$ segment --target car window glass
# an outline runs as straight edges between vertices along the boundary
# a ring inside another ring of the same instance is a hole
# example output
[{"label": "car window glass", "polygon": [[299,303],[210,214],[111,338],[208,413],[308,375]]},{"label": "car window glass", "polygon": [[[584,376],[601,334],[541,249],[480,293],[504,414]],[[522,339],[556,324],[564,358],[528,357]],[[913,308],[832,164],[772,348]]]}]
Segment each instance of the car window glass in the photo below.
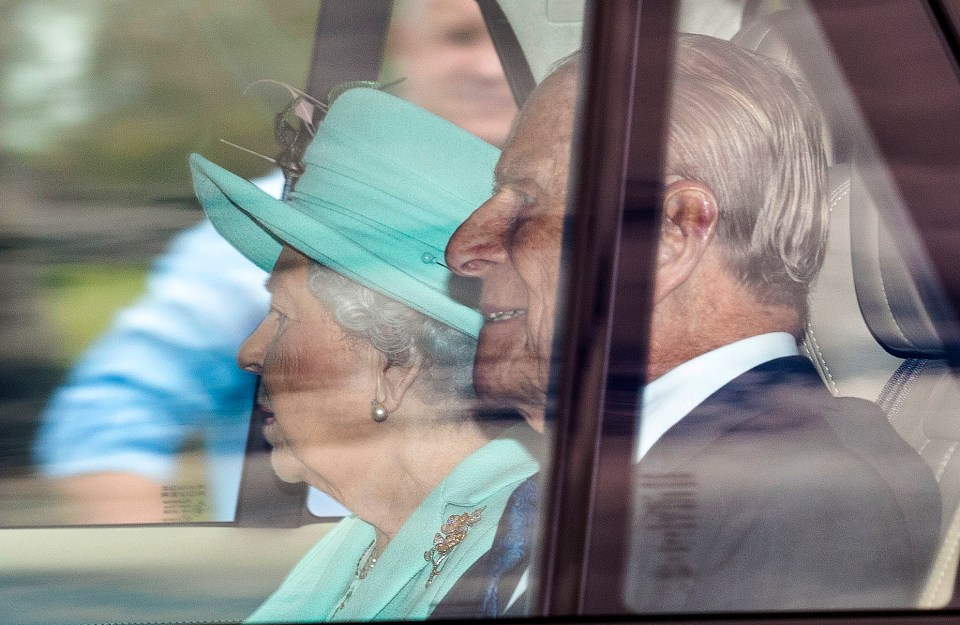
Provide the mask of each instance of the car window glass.
[{"label": "car window glass", "polygon": [[[212,1],[185,6],[42,2],[14,2],[5,10],[3,72],[5,233],[4,263],[8,272],[5,404],[3,464],[9,493],[1,522],[7,526],[111,522],[227,521],[232,519],[253,378],[236,373],[228,342],[240,336],[267,301],[249,281],[263,281],[253,266],[215,272],[215,263],[233,253],[200,224],[183,158],[192,150],[213,151],[225,164],[254,179],[268,174],[271,164],[222,143],[221,139],[260,153],[273,153],[270,113],[286,99],[285,89],[263,79],[296,85],[305,77],[318,3],[251,4],[229,11]],[[233,317],[216,311],[232,300],[252,302]],[[207,316],[188,327],[183,318],[198,309]],[[174,352],[183,358],[175,365],[167,359]]]},{"label": "car window glass", "polygon": [[[902,155],[882,150],[836,55],[818,19],[853,19],[842,7],[816,12],[802,2],[746,3],[737,30],[714,39],[687,33],[681,14],[675,46],[655,287],[652,294],[650,348],[633,456],[632,529],[622,592],[625,607],[639,613],[718,612],[939,607],[950,599],[957,567],[948,530],[956,512],[953,455],[956,445],[955,376],[948,365],[954,314],[925,247],[917,216],[923,207],[908,206],[891,172],[903,168]],[[913,146],[913,171],[938,170],[937,157]],[[889,100],[890,120],[909,111],[911,94]],[[938,50],[916,41],[911,52]],[[926,22],[929,35],[936,43],[935,21]]]},{"label": "car window glass", "polygon": [[[347,32],[385,50],[380,80],[304,95],[320,2],[159,5],[20,0],[8,5],[0,30],[1,259],[7,320],[3,327],[0,513],[1,532],[0,601],[24,623],[298,621],[493,617],[535,614],[542,591],[570,580],[539,578],[543,569],[611,588],[615,601],[578,594],[582,613],[675,613],[943,607],[954,593],[957,544],[955,323],[939,233],[909,187],[931,188],[949,169],[919,141],[893,151],[836,47],[834,23],[858,17],[838,4],[741,0],[678,2],[670,96],[658,105],[669,114],[656,249],[645,243],[657,275],[633,277],[650,291],[651,311],[638,306],[628,331],[649,334],[648,383],[639,391],[631,441],[588,440],[617,481],[585,480],[597,506],[590,509],[584,560],[547,570],[543,509],[552,497],[550,454],[573,442],[553,439],[552,413],[560,392],[592,398],[602,387],[558,387],[565,306],[580,296],[561,291],[577,264],[568,198],[578,186],[578,119],[595,119],[583,84],[585,57],[578,57],[585,2],[502,3],[539,85],[519,126],[510,85],[472,1],[397,1],[386,37]],[[900,49],[922,72],[951,61],[939,39],[944,17],[899,3],[928,36]],[[608,559],[603,510],[628,510],[630,541]],[[890,111],[933,117],[910,92],[889,93]],[[384,91],[453,122],[470,136],[382,96]],[[937,105],[950,110],[957,81],[951,65]],[[317,206],[335,217],[336,227],[314,227]],[[208,214],[229,216],[212,226],[194,198],[194,183]],[[273,203],[241,179],[288,203]],[[364,262],[340,254],[360,248]]]},{"label": "car window glass", "polygon": [[[9,324],[5,324],[3,494],[0,594],[10,613],[32,623],[290,621],[484,617],[533,610],[542,466],[551,454],[547,412],[562,242],[578,76],[564,74],[529,127],[519,129],[509,165],[493,171],[519,111],[478,9],[472,1],[397,1],[385,37],[380,77],[305,95],[317,15],[331,2],[159,5],[24,0],[8,6],[2,29],[3,250]],[[577,26],[563,48],[541,56],[549,65],[576,48]],[[454,228],[470,217],[455,236],[460,246],[445,250]],[[490,335],[485,347],[473,345],[481,328]],[[562,21],[582,23],[569,7]],[[469,370],[477,350],[479,375]],[[541,152],[544,137],[557,145]]]}]

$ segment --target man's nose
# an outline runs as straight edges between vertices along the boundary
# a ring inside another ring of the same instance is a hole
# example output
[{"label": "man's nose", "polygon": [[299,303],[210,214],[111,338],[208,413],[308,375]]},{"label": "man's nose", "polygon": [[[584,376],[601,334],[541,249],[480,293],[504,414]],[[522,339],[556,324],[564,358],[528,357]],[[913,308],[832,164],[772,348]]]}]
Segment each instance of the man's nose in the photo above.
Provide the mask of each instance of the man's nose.
[{"label": "man's nose", "polygon": [[246,338],[241,345],[238,352],[237,359],[239,367],[245,371],[258,375],[262,373],[263,358],[265,350],[266,343],[264,339],[263,322]]},{"label": "man's nose", "polygon": [[498,219],[494,207],[495,197],[479,207],[454,233],[448,243],[446,250],[446,261],[451,270],[460,275],[470,277],[481,277],[490,268],[507,260],[508,256],[505,246],[505,238],[507,230],[507,224]]}]

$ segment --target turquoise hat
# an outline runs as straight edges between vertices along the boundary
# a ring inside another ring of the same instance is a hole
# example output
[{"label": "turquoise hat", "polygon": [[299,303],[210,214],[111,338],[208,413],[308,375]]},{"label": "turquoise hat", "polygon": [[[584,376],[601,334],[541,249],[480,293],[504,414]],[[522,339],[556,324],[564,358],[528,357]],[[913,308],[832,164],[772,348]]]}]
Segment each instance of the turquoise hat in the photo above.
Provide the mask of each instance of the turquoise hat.
[{"label": "turquoise hat", "polygon": [[492,193],[494,168],[500,150],[455,125],[395,96],[371,88],[355,88],[342,93],[332,104],[304,156],[305,171],[285,201],[276,200],[246,180],[193,153],[190,161],[196,195],[216,229],[238,250],[264,270],[271,271],[284,244],[339,273],[476,338],[483,323],[479,312],[453,298],[450,287],[452,274],[443,264],[444,250],[453,231]]}]

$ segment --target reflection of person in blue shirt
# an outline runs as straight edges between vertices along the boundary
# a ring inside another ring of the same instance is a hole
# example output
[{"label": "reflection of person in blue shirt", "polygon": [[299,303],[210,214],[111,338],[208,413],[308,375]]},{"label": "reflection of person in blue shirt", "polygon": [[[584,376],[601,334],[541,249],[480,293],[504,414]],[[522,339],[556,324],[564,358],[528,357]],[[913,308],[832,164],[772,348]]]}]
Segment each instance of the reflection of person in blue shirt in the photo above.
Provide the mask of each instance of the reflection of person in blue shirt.
[{"label": "reflection of person in blue shirt", "polygon": [[[207,448],[207,493],[215,520],[231,520],[234,514],[255,379],[236,367],[237,348],[264,315],[269,297],[263,286],[266,276],[222,239],[206,221],[182,233],[155,265],[146,294],[134,306],[121,312],[110,329],[79,362],[66,384],[54,396],[43,418],[35,450],[42,473],[55,478],[80,523],[156,522],[164,519],[161,485],[172,483],[178,469],[180,448],[194,436],[204,440]],[[391,72],[407,78],[397,86],[400,95],[495,143],[503,142],[515,113],[508,86],[474,0],[409,0],[401,4],[389,31],[387,46]],[[311,491],[310,508],[313,512],[337,514],[340,508]],[[257,181],[270,193],[279,194],[282,178]],[[179,519],[175,511],[166,518]]]},{"label": "reflection of person in blue shirt", "polygon": [[[37,441],[37,455],[44,472],[51,477],[87,476],[74,482],[84,511],[79,521],[157,521],[162,516],[159,485],[173,482],[179,451],[189,437],[200,436],[208,443],[209,485],[214,518],[226,520],[233,517],[255,377],[236,367],[236,349],[267,310],[269,297],[262,285],[267,275],[235,251],[206,220],[180,234],[155,265],[144,297],[117,316],[110,330],[87,352],[48,406]],[[262,188],[277,197],[284,180],[280,174],[257,181]]]},{"label": "reflection of person in blue shirt", "polygon": [[[207,488],[213,521],[233,520],[256,377],[236,367],[236,348],[250,333],[268,309],[269,295],[263,287],[267,274],[237,253],[206,220],[180,234],[156,262],[146,292],[138,302],[118,315],[111,328],[84,356],[48,406],[37,441],[36,453],[46,475],[57,478],[73,476],[72,483],[80,522],[149,522],[178,519],[177,496],[163,497],[162,486],[175,484],[180,450],[191,437],[200,437],[206,444]],[[311,494],[311,509],[322,514],[340,515],[344,509],[319,493]],[[280,171],[255,181],[265,191],[278,198],[284,184]]]}]

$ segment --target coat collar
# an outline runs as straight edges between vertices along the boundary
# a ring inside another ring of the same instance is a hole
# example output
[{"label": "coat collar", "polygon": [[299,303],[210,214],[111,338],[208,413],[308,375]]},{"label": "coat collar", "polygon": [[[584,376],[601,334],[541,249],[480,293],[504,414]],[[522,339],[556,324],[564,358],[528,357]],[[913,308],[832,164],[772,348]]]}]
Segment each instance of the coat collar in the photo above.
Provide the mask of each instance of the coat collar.
[{"label": "coat collar", "polygon": [[732,430],[769,409],[775,402],[782,401],[786,393],[801,393],[808,398],[830,399],[812,363],[803,356],[789,356],[768,361],[742,374],[714,393],[667,431],[637,465],[642,473],[668,473],[686,465],[693,459],[702,454],[705,449]]},{"label": "coat collar", "polygon": [[[524,425],[510,428],[463,460],[420,505],[403,525],[363,584],[358,586],[350,601],[337,616],[338,620],[368,620],[372,618],[392,618],[397,615],[388,614],[390,605],[398,595],[409,590],[409,584],[414,583],[424,591],[422,600],[431,601],[427,595],[441,597],[465,569],[456,563],[475,551],[484,552],[489,545],[481,550],[469,537],[453,552],[443,571],[428,588],[423,588],[430,567],[424,553],[433,546],[433,538],[449,515],[470,512],[487,505],[482,521],[471,533],[478,534],[482,531],[495,531],[504,504],[515,486],[538,471],[539,465],[527,445],[536,445],[538,436]],[[492,499],[498,499],[497,505],[489,505]],[[506,493],[502,498],[495,497],[499,493]]]}]

